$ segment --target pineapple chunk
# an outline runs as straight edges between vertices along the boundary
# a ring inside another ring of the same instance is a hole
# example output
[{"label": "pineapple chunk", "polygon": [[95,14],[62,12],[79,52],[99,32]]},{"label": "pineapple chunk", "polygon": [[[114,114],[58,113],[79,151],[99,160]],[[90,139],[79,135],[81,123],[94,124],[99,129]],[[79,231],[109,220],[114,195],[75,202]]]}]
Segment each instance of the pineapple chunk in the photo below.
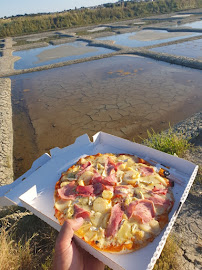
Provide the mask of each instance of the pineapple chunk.
[{"label": "pineapple chunk", "polygon": [[97,169],[100,170],[104,170],[105,167],[99,163],[97,165]]},{"label": "pineapple chunk", "polygon": [[84,181],[83,180],[79,180],[78,183],[78,185],[83,186],[84,186]]},{"label": "pineapple chunk", "polygon": [[113,196],[113,191],[109,190],[103,190],[102,195],[103,198],[106,199],[111,199]]},{"label": "pineapple chunk", "polygon": [[105,228],[106,228],[110,217],[110,213],[109,213],[105,214],[105,215],[102,221],[102,227]]},{"label": "pineapple chunk", "polygon": [[85,222],[76,232],[81,235],[85,234],[88,230],[89,231],[92,225],[89,223],[86,224]]},{"label": "pineapple chunk", "polygon": [[70,200],[68,201],[60,200],[56,202],[55,203],[55,208],[60,211],[63,211],[64,210],[71,205],[72,202]]},{"label": "pineapple chunk", "polygon": [[133,223],[131,227],[132,227],[132,233],[134,236],[138,228],[138,225],[135,223]]},{"label": "pineapple chunk", "polygon": [[121,227],[117,234],[117,238],[119,243],[121,244],[125,242],[126,240],[130,240],[132,237],[131,229],[131,225],[128,221],[124,221],[124,222]]},{"label": "pineapple chunk", "polygon": [[97,233],[94,231],[88,230],[90,231],[87,231],[84,235],[84,239],[87,241],[93,241],[94,239],[94,242],[97,238]]},{"label": "pineapple chunk", "polygon": [[61,182],[60,186],[61,188],[69,184],[71,182],[67,181],[64,181],[66,182]]},{"label": "pineapple chunk", "polygon": [[95,227],[98,227],[100,224],[102,220],[102,214],[100,212],[96,212],[92,214],[91,213],[90,220]]},{"label": "pineapple chunk", "polygon": [[137,230],[135,233],[136,239],[139,241],[143,240],[145,233],[144,231]]},{"label": "pineapple chunk", "polygon": [[131,158],[129,158],[127,162],[127,167],[131,167],[135,165],[135,163],[133,159]]},{"label": "pineapple chunk", "polygon": [[103,213],[107,211],[111,208],[111,202],[110,202],[107,200],[103,198],[99,197],[93,202],[93,209],[95,212],[99,212]]},{"label": "pineapple chunk", "polygon": [[79,165],[75,165],[77,166],[72,167],[72,172],[74,173],[78,171],[79,169]]},{"label": "pineapple chunk", "polygon": [[142,231],[147,232],[151,232],[151,227],[147,224],[140,224],[139,227]]},{"label": "pineapple chunk", "polygon": [[153,219],[154,220],[151,220],[149,224],[150,224],[152,231],[156,234],[158,234],[160,232],[160,228],[159,223],[158,221]]},{"label": "pineapple chunk", "polygon": [[119,168],[121,171],[126,169],[126,164],[121,164],[119,167]]},{"label": "pineapple chunk", "polygon": [[140,175],[138,171],[137,173],[137,171],[130,168],[130,169],[125,172],[124,175],[123,179],[126,183],[131,184],[135,184]]},{"label": "pineapple chunk", "polygon": [[74,208],[75,207],[72,206],[68,207],[66,214],[67,219],[68,218],[72,218],[72,217],[74,213]]}]

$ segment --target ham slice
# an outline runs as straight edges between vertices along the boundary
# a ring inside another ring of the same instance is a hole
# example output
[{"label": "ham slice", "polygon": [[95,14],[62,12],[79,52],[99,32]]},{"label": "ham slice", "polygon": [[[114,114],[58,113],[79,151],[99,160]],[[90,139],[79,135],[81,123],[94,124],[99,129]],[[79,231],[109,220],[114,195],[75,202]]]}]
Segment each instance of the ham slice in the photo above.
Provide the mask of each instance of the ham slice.
[{"label": "ham slice", "polygon": [[76,188],[75,181],[72,181],[72,182],[65,186],[59,189],[58,188],[58,193],[61,199],[66,200],[75,199],[76,197]]},{"label": "ham slice", "polygon": [[154,203],[150,200],[145,199],[141,200],[138,200],[131,202],[127,208],[127,214],[128,218],[130,218],[132,217],[138,221],[142,223],[148,223],[154,216],[155,218],[155,212]]},{"label": "ham slice", "polygon": [[155,187],[152,189],[152,193],[156,194],[165,195],[167,194],[168,190],[169,189],[159,189]]},{"label": "ham slice", "polygon": [[99,173],[95,171],[93,176],[90,182],[93,184],[97,183],[101,183],[102,181],[102,177]]},{"label": "ham slice", "polygon": [[117,186],[114,188],[114,192],[115,196],[120,197],[127,197],[128,193],[128,191],[129,187],[127,186]]},{"label": "ham slice", "polygon": [[100,195],[104,189],[104,185],[102,183],[98,182],[93,184],[94,192],[95,195]]},{"label": "ham slice", "polygon": [[118,167],[119,166],[123,163],[122,162],[114,163],[114,161],[109,157],[108,156],[107,162],[105,164],[105,171],[108,176],[110,175],[113,170],[117,171]]},{"label": "ham slice", "polygon": [[151,200],[154,204],[156,206],[162,206],[166,209],[170,206],[171,202],[169,199],[162,197],[157,194],[156,194],[152,196],[148,199]]},{"label": "ham slice", "polygon": [[111,186],[116,185],[117,181],[116,175],[114,174],[112,174],[108,176],[103,178],[98,172],[95,172],[95,173],[90,182],[93,184],[97,183],[101,183],[106,186]]},{"label": "ham slice", "polygon": [[102,178],[102,183],[105,185],[113,186],[117,184],[117,179],[115,174],[112,174],[108,176],[103,179]]},{"label": "ham slice", "polygon": [[94,192],[94,189],[92,185],[82,186],[78,185],[76,189],[77,193],[78,196],[87,197],[92,196]]},{"label": "ham slice", "polygon": [[81,171],[78,172],[76,176],[77,176],[77,180],[85,171],[88,171],[91,167],[91,162],[89,161],[86,163],[81,165]]},{"label": "ham slice", "polygon": [[143,176],[148,176],[152,174],[153,174],[154,170],[154,169],[150,167],[146,167],[143,166],[139,167],[139,170],[141,174],[141,176],[145,177]]},{"label": "ham slice", "polygon": [[89,212],[75,204],[74,205],[74,217],[77,218],[81,217],[85,219],[88,219],[90,216],[90,212]]},{"label": "ham slice", "polygon": [[124,212],[122,211],[119,203],[118,203],[114,205],[111,210],[111,214],[105,234],[106,234],[106,237],[114,236],[118,230],[119,226],[120,222],[121,223]]}]

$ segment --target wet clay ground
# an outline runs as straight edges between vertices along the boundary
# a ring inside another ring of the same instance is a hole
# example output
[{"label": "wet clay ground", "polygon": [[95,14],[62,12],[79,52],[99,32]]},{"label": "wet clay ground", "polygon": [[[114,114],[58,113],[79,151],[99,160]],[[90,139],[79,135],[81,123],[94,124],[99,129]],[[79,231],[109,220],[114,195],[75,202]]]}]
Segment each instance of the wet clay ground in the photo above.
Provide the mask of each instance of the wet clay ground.
[{"label": "wet clay ground", "polygon": [[110,58],[103,59],[50,70],[21,75],[12,78],[14,140],[15,178],[19,176],[29,168],[34,160],[45,152],[54,147],[64,147],[74,142],[77,137],[85,133],[92,137],[96,132],[102,131],[132,140],[140,141],[139,136],[145,137],[147,129],[152,127],[157,131],[164,130],[168,127],[169,123],[173,124],[193,114],[201,109],[202,94],[201,92],[202,78],[199,71],[145,58],[130,56],[118,56]]}]

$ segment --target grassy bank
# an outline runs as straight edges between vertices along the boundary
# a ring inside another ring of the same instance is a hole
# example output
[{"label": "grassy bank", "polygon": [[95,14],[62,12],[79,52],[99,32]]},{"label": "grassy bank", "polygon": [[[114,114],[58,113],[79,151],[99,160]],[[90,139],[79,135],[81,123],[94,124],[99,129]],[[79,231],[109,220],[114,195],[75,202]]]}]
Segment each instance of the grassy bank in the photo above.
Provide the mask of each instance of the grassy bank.
[{"label": "grassy bank", "polygon": [[119,2],[115,4],[107,4],[101,8],[91,9],[85,8],[78,10],[72,10],[58,13],[50,14],[44,14],[20,15],[13,17],[8,18],[0,19],[0,39],[9,36],[16,36],[53,30],[82,26],[113,22],[117,21],[126,20],[143,17],[185,10],[187,9],[198,8],[202,7],[202,0],[159,0],[154,2],[144,2],[126,1],[121,3]]}]

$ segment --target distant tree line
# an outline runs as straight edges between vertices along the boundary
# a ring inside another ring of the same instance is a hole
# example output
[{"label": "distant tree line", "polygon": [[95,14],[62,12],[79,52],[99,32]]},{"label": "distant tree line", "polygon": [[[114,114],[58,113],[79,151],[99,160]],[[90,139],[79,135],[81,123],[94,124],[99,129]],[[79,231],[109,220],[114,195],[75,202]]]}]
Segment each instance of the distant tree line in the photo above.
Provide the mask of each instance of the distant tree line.
[{"label": "distant tree line", "polygon": [[65,11],[60,13],[48,14],[27,15],[21,16],[20,15],[13,17],[8,18],[0,19],[0,37],[16,36],[53,30],[96,24],[113,22],[114,21],[125,20],[157,14],[161,14],[173,12],[194,8],[198,8],[202,7],[202,0],[157,0],[153,2],[146,2],[126,1],[113,4],[106,4],[102,7],[93,9],[85,8],[76,10]]}]

